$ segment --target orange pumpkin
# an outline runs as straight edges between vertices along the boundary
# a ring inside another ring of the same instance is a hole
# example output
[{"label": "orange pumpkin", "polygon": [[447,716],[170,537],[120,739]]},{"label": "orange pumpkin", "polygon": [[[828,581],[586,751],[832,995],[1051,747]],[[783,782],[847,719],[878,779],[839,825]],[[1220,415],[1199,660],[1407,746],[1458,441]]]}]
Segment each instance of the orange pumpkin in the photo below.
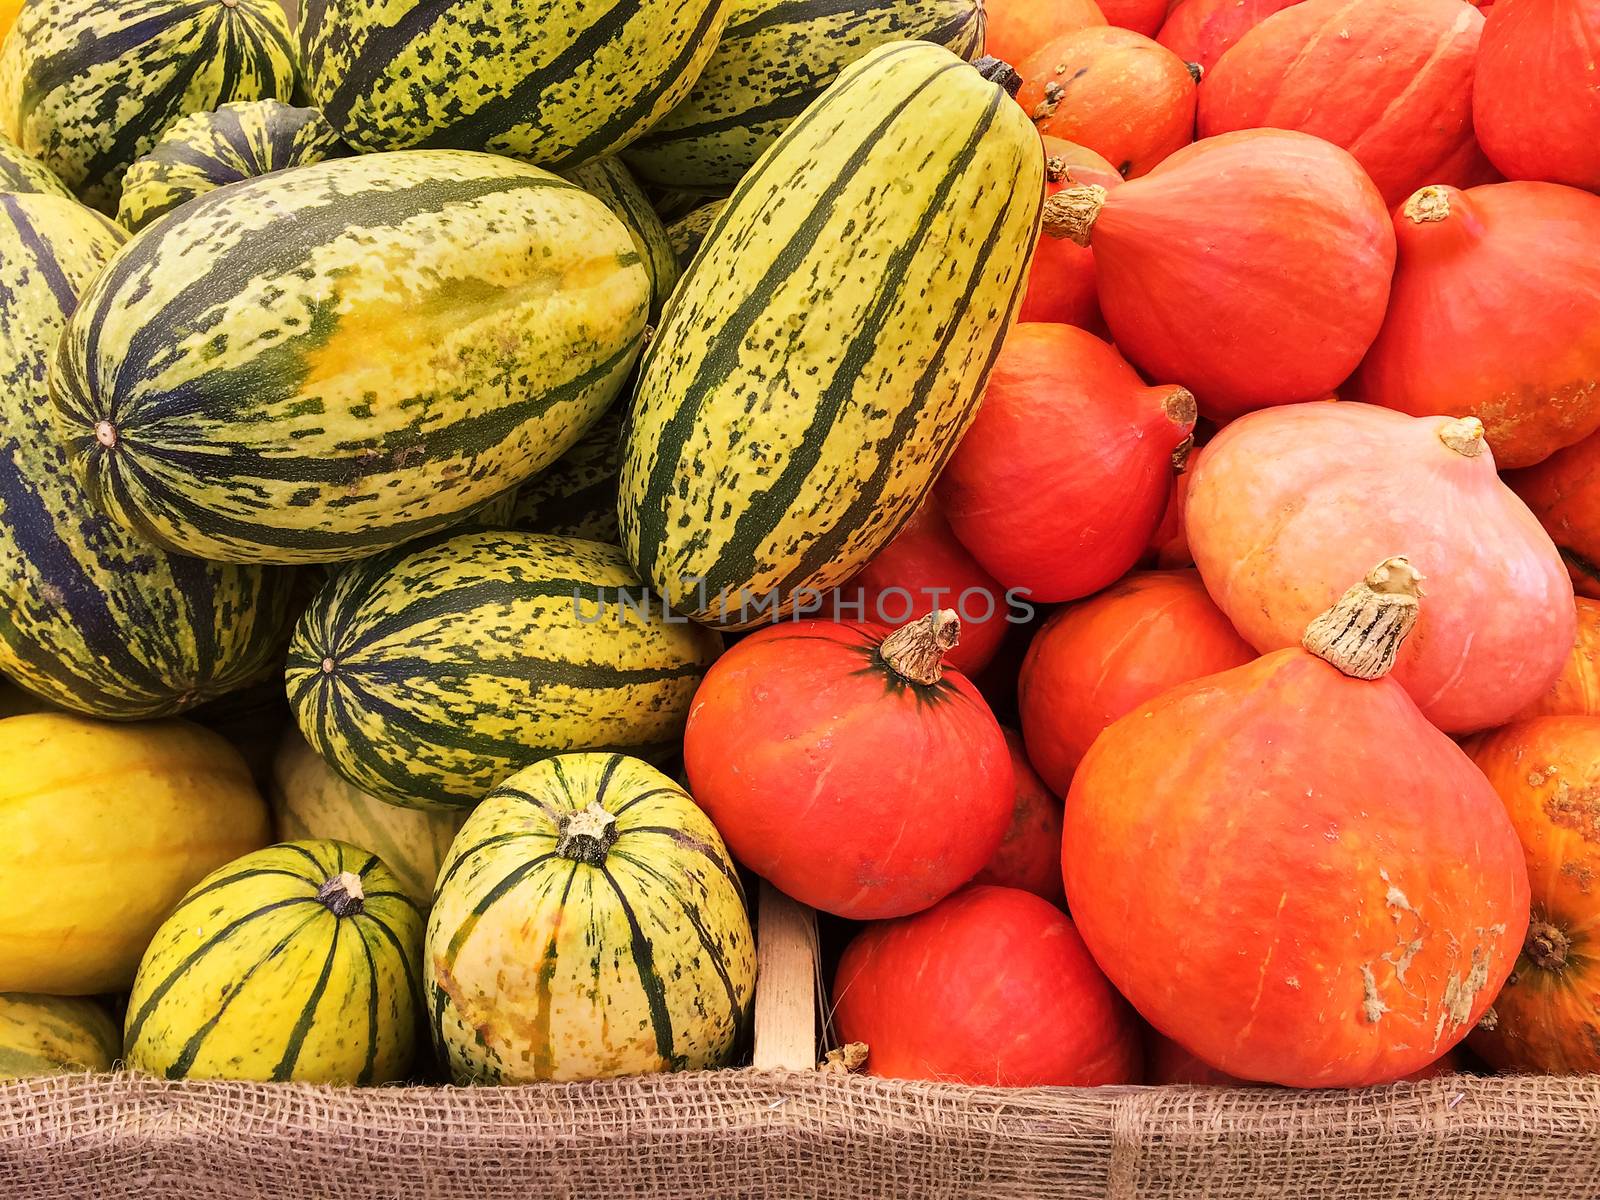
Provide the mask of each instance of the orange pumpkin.
[{"label": "orange pumpkin", "polygon": [[1578,594],[1600,599],[1600,432],[1558,452],[1532,468],[1506,474],[1506,483],[1525,501],[1558,546]]},{"label": "orange pumpkin", "polygon": [[[1017,318],[1018,323],[1064,323],[1102,334],[1104,322],[1100,315],[1093,253],[1088,249],[1068,240],[1040,235]],[[1046,197],[1068,187],[1092,184],[1110,189],[1123,181],[1113,166],[1099,154],[1080,145],[1047,135],[1042,138],[1046,160]]]},{"label": "orange pumpkin", "polygon": [[1106,19],[1095,0],[987,0],[985,7],[986,16],[985,53],[1016,66],[1051,40],[1070,30],[1106,24]]},{"label": "orange pumpkin", "polygon": [[1545,717],[1516,723],[1482,737],[1472,749],[1473,758],[1499,794],[1523,844],[1532,891],[1532,920],[1512,977],[1495,1000],[1493,1023],[1473,1033],[1471,1045],[1487,1062],[1501,1070],[1555,1074],[1600,1072],[1600,885],[1600,717]]},{"label": "orange pumpkin", "polygon": [[1174,6],[1157,34],[1157,40],[1187,62],[1195,63],[1204,72],[1210,72],[1225,51],[1266,18],[1300,0],[1184,0]]},{"label": "orange pumpkin", "polygon": [[1109,24],[1126,28],[1153,37],[1160,27],[1168,9],[1168,0],[1100,0],[1099,6]]},{"label": "orange pumpkin", "polygon": [[1015,98],[1043,133],[1089,147],[1113,164],[1124,178],[1143,176],[1168,156],[1194,140],[1196,83],[1187,65],[1153,39],[1118,26],[1091,26],[1058,36],[1017,66],[1025,82]]},{"label": "orange pumpkin", "polygon": [[1045,784],[1028,760],[1020,734],[1003,727],[1011,758],[1017,788],[1012,820],[1000,846],[986,866],[971,880],[975,884],[990,884],[1028,891],[1058,905],[1065,903],[1060,867],[1063,803]]},{"label": "orange pumpkin", "polygon": [[1062,856],[1069,907],[1081,936],[1112,981],[1150,1023],[1229,1075],[1297,1086],[1365,1086],[1425,1067],[1469,1033],[1509,975],[1527,928],[1529,884],[1517,835],[1488,782],[1457,745],[1431,725],[1399,684],[1383,676],[1417,613],[1416,573],[1402,558],[1383,562],[1307,628],[1305,644],[1168,691],[1108,727],[1083,759],[1067,799]]},{"label": "orange pumpkin", "polygon": [[1600,716],[1600,603],[1583,597],[1576,599],[1577,621],[1577,636],[1571,653],[1562,672],[1552,688],[1519,715],[1518,720],[1544,716]]},{"label": "orange pumpkin", "polygon": [[[1146,1083],[1162,1085],[1182,1084],[1218,1086],[1256,1086],[1249,1081],[1238,1079],[1214,1068],[1177,1043],[1147,1028],[1145,1041]],[[1394,1082],[1417,1082],[1463,1071],[1463,1055],[1455,1048],[1425,1066],[1402,1077]]]}]

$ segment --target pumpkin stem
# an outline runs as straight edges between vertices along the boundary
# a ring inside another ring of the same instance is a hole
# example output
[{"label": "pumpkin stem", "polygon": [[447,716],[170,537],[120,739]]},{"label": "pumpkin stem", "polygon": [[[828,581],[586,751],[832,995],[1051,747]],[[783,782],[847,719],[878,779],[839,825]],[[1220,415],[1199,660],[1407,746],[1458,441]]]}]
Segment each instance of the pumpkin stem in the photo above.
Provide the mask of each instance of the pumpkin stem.
[{"label": "pumpkin stem", "polygon": [[1402,215],[1412,222],[1418,224],[1444,221],[1451,216],[1450,195],[1444,186],[1430,185],[1419,190],[1410,196],[1402,207]]},{"label": "pumpkin stem", "polygon": [[938,683],[942,677],[942,658],[959,643],[960,624],[958,614],[953,610],[948,609],[929,614],[894,631],[880,645],[879,654],[886,665],[903,680],[928,686]]},{"label": "pumpkin stem", "polygon": [[1197,62],[1186,62],[1184,64],[1195,84],[1198,85],[1202,83],[1204,75],[1204,69],[1203,65]]},{"label": "pumpkin stem", "polygon": [[1334,606],[1312,621],[1302,639],[1302,646],[1346,675],[1357,679],[1377,679],[1391,671],[1401,644],[1418,618],[1422,576],[1403,555],[1387,559],[1371,570],[1362,582],[1349,589]]},{"label": "pumpkin stem", "polygon": [[568,859],[595,867],[604,865],[608,852],[617,839],[616,817],[594,800],[585,809],[568,813],[562,819],[555,852]]},{"label": "pumpkin stem", "polygon": [[365,895],[360,877],[347,871],[325,881],[316,893],[316,899],[325,906],[337,917],[347,917],[363,912]]},{"label": "pumpkin stem", "polygon": [[1066,179],[1069,171],[1069,165],[1064,156],[1057,154],[1047,155],[1045,175],[1047,183],[1059,183]]},{"label": "pumpkin stem", "polygon": [[1195,438],[1192,432],[1174,449],[1171,458],[1174,475],[1181,475],[1187,472],[1189,461],[1195,449]]},{"label": "pumpkin stem", "polygon": [[1554,971],[1563,969],[1566,964],[1571,948],[1570,938],[1562,930],[1546,921],[1536,919],[1530,923],[1523,950],[1532,962],[1541,969]]},{"label": "pumpkin stem", "polygon": [[1450,449],[1468,458],[1475,458],[1481,455],[1486,447],[1484,426],[1477,417],[1464,417],[1452,420],[1440,428],[1438,435],[1441,441]]},{"label": "pumpkin stem", "polygon": [[973,65],[985,79],[1002,87],[1013,98],[1017,95],[1023,82],[1021,75],[1008,63],[996,57],[987,55],[973,61]]},{"label": "pumpkin stem", "polygon": [[1175,386],[1163,397],[1162,404],[1164,414],[1175,425],[1186,430],[1192,430],[1198,416],[1197,402],[1192,392],[1180,386]]},{"label": "pumpkin stem", "polygon": [[1062,189],[1044,200],[1042,220],[1043,231],[1051,237],[1069,240],[1082,247],[1088,247],[1093,226],[1105,203],[1108,193],[1103,186],[1091,184],[1080,184]]}]

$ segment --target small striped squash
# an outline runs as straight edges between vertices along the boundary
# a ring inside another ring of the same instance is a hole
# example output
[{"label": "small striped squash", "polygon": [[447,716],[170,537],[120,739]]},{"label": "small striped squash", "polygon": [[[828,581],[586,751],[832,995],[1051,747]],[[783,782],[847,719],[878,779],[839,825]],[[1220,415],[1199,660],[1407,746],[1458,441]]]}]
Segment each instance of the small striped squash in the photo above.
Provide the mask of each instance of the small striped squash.
[{"label": "small striped squash", "polygon": [[347,780],[372,795],[406,805],[471,807],[507,777],[538,759],[573,750],[619,749],[651,758],[676,750],[696,686],[720,649],[719,635],[664,613],[660,599],[644,590],[616,546],[520,532],[478,531],[411,545],[346,569],[319,593],[299,621],[289,649],[286,683],[300,728],[316,751]]},{"label": "small striped squash", "polygon": [[658,184],[692,191],[734,185],[786,126],[820,96],[843,68],[876,47],[895,40],[922,40],[941,45],[967,60],[983,54],[985,18],[982,0],[748,0],[733,0],[727,24],[714,54],[687,97],[627,150],[628,161],[642,177]]},{"label": "small striped squash", "polygon": [[252,567],[220,566],[164,553],[103,516],[74,476],[51,409],[46,383],[49,362],[81,290],[113,255],[124,236],[109,221],[67,197],[0,193],[0,465],[0,667],[28,689],[64,707],[107,718],[134,719],[175,714],[242,685],[264,670],[287,636],[290,577]]},{"label": "small striped squash", "polygon": [[0,994],[0,1080],[82,1071],[107,1072],[120,1055],[121,1041],[118,1026],[104,1006],[96,1000],[21,993]]},{"label": "small striped squash", "polygon": [[648,274],[651,287],[650,319],[657,319],[680,274],[664,223],[652,207],[642,188],[619,158],[606,157],[565,172],[564,177],[602,201],[627,228]]},{"label": "small striped squash", "polygon": [[105,212],[115,212],[123,173],[135,159],[151,150],[162,133],[181,117],[232,101],[272,97],[288,99],[297,87],[297,61],[286,14],[279,0],[28,0],[0,54],[0,126],[52,170],[87,203]]},{"label": "small striped squash", "polygon": [[183,721],[114,725],[63,714],[39,713],[0,719],[0,990],[86,996],[123,990],[131,981],[146,943],[178,899],[208,871],[269,841],[268,813],[241,757],[219,736]]},{"label": "small striped squash", "polygon": [[211,873],[186,895],[148,945],[130,996],[124,1032],[124,1058],[130,1068],[169,1077],[364,1084],[396,1081],[409,1073],[416,1045],[423,922],[417,905],[375,854],[338,841],[314,840],[278,844],[238,858]]},{"label": "small striped squash", "polygon": [[76,465],[92,497],[116,522],[159,544],[216,561],[296,563],[357,559],[449,525],[558,458],[608,406],[628,377],[643,338],[649,283],[626,229],[597,199],[542,169],[505,158],[457,151],[414,151],[330,161],[258,178],[201,197],[137,235],[85,292],[51,376]]},{"label": "small striped squash", "polygon": [[71,193],[52,171],[30,155],[26,154],[12,139],[0,132],[0,192],[47,194],[70,198]]},{"label": "small striped squash", "polygon": [[441,875],[426,935],[427,1001],[436,1048],[458,1083],[500,1083],[584,1079],[728,1065],[739,1048],[750,1017],[755,971],[752,933],[739,880],[718,832],[690,796],[655,768],[619,754],[571,754],[546,760],[513,776],[487,798],[461,829]]},{"label": "small striped squash", "polygon": [[193,198],[231,183],[347,155],[348,149],[317,109],[297,107],[273,99],[227,103],[214,111],[190,114],[171,126],[151,151],[135,161],[124,178],[118,210],[118,223],[135,232]]},{"label": "small striped squash", "polygon": [[952,53],[931,43],[902,41],[880,47],[853,64],[766,152],[740,183],[675,292],[643,362],[626,434],[618,513],[622,543],[642,577],[689,617],[740,629],[790,612],[805,590],[826,591],[849,578],[888,542],[921,500],[969,424],[1027,276],[1042,201],[1043,161],[1035,129],[1003,89]]},{"label": "small striped squash", "polygon": [[685,216],[711,199],[726,199],[730,189],[718,189],[718,195],[712,196],[703,193],[647,186],[646,191],[653,207],[663,221],[670,223]]},{"label": "small striped squash", "polygon": [[272,784],[269,795],[279,840],[328,839],[343,841],[378,855],[406,891],[424,910],[429,905],[439,869],[455,835],[467,815],[465,810],[425,811],[397,806],[363,793],[335,773],[295,730],[283,738],[272,765]]},{"label": "small striped squash", "polygon": [[307,0],[299,31],[310,96],[350,144],[363,151],[443,146],[512,154],[561,171],[618,151],[659,120],[688,93],[716,46],[727,14],[724,0],[388,0]]},{"label": "small striped squash", "polygon": [[561,459],[521,486],[509,524],[515,529],[616,544],[618,538],[617,515],[617,481],[621,457],[621,431],[625,407],[617,405],[596,423]]},{"label": "small striped squash", "polygon": [[726,204],[725,200],[714,200],[695,209],[671,224],[667,230],[669,242],[676,258],[680,272],[687,272],[694,257]]}]

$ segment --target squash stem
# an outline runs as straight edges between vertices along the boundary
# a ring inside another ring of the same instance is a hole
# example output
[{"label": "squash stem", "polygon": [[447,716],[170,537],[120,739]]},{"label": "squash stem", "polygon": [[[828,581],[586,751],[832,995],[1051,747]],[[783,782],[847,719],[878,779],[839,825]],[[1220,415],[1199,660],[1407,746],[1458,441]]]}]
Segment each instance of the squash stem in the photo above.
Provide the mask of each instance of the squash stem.
[{"label": "squash stem", "polygon": [[1414,626],[1419,613],[1423,577],[1403,555],[1387,559],[1371,570],[1362,582],[1349,589],[1334,606],[1316,618],[1308,627],[1302,639],[1303,647],[1352,678],[1375,679],[1387,675],[1394,665],[1400,646]]},{"label": "squash stem", "polygon": [[602,866],[618,836],[615,815],[606,810],[596,801],[591,801],[585,809],[572,812],[563,817],[555,850],[558,855],[594,867]]},{"label": "squash stem", "polygon": [[947,609],[929,614],[894,631],[880,646],[879,654],[884,662],[895,674],[908,681],[930,687],[942,679],[942,658],[959,643],[960,623],[957,612]]},{"label": "squash stem", "polygon": [[363,912],[365,895],[360,877],[351,872],[342,872],[322,883],[315,898],[338,917],[352,916]]}]

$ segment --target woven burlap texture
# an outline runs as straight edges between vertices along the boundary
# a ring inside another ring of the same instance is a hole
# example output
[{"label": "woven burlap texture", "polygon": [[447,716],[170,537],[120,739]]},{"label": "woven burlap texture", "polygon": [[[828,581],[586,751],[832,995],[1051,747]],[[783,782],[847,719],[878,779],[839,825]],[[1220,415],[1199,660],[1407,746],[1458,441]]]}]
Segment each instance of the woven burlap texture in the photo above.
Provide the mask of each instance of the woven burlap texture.
[{"label": "woven burlap texture", "polygon": [[191,1196],[214,1200],[702,1200],[867,1200],[1045,1200],[1289,1196],[1302,1200],[1441,1197],[1559,1200],[1600,1195],[1600,1080],[1447,1078],[1355,1093],[1163,1088],[1007,1090],[748,1070],[518,1088],[387,1088],[356,1090],[287,1085],[166,1082],[129,1075],[55,1078],[0,1086],[0,1196],[8,1200],[156,1200]]}]

